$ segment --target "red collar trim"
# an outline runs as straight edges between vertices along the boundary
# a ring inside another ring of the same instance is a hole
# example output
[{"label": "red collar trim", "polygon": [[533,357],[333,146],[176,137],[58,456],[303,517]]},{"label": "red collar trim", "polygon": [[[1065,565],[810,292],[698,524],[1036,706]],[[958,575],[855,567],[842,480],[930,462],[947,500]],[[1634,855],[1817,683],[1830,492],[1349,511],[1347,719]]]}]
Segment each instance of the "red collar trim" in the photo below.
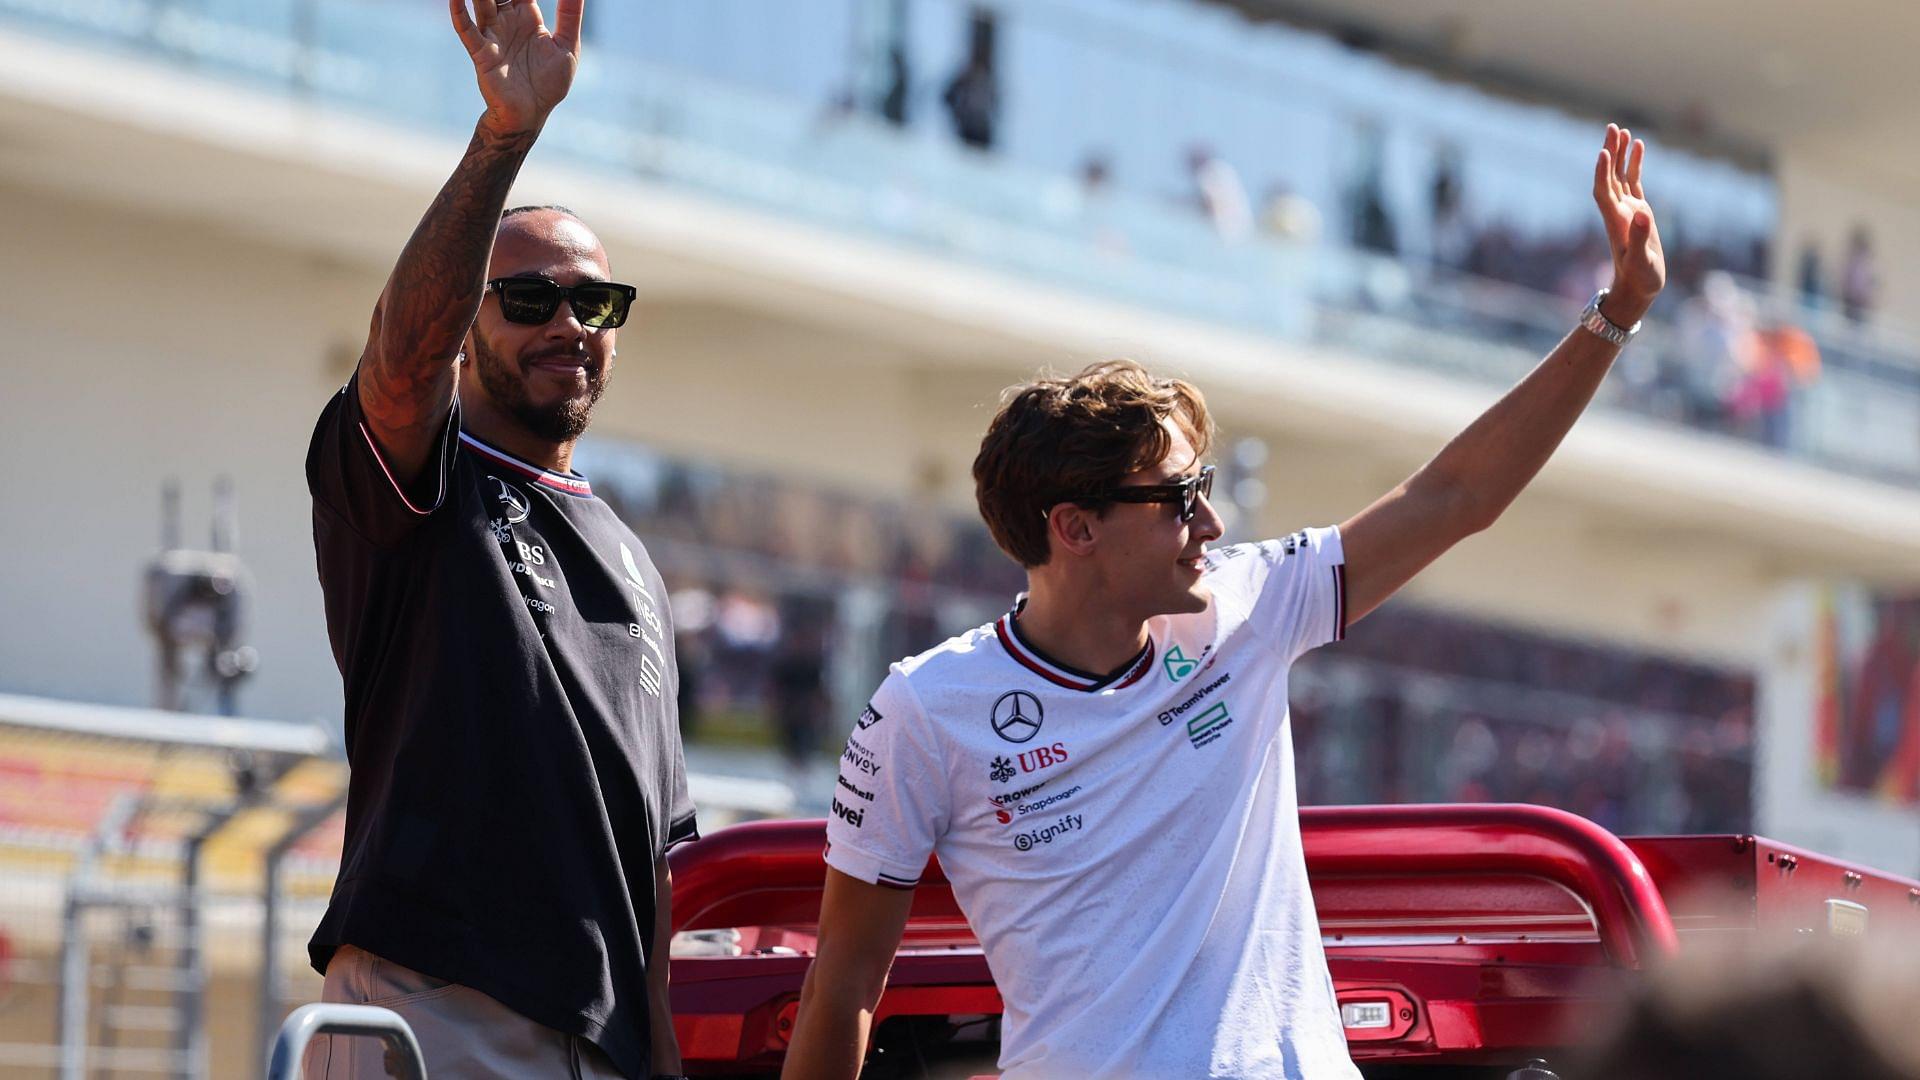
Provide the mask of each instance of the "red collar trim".
[{"label": "red collar trim", "polygon": [[464,445],[492,463],[518,473],[526,479],[547,488],[578,498],[592,498],[589,482],[577,474],[565,474],[533,465],[495,448],[462,431],[459,436]]},{"label": "red collar trim", "polygon": [[1055,685],[1084,692],[1095,692],[1106,688],[1123,689],[1140,681],[1152,667],[1156,649],[1151,636],[1137,657],[1118,671],[1103,677],[1094,675],[1051,661],[1021,638],[1014,618],[1024,603],[1023,596],[1014,609],[996,621],[994,627],[997,638],[1008,654],[1024,667]]}]

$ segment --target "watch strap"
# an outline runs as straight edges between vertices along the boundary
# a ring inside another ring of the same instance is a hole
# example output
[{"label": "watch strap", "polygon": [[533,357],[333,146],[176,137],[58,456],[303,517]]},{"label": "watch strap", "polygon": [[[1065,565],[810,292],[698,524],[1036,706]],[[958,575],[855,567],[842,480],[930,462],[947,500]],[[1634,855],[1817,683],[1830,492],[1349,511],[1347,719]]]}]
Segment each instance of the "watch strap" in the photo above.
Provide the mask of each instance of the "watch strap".
[{"label": "watch strap", "polygon": [[1632,327],[1621,327],[1609,320],[1600,309],[1600,304],[1609,295],[1610,289],[1602,288],[1592,298],[1581,313],[1579,324],[1585,330],[1617,346],[1624,347],[1638,334],[1644,322],[1636,322]]}]

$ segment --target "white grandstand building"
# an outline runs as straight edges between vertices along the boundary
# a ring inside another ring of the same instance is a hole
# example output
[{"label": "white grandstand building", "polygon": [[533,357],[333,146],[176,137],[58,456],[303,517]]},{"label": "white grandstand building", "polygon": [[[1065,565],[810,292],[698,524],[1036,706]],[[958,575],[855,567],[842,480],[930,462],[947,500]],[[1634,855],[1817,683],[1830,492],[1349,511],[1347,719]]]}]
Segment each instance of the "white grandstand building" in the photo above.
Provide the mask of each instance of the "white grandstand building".
[{"label": "white grandstand building", "polygon": [[[1904,720],[1856,704],[1866,658],[1920,597],[1920,333],[1902,322],[1902,298],[1920,294],[1920,150],[1906,44],[1920,34],[1920,9],[1838,0],[1815,23],[1787,2],[1558,6],[1518,20],[1465,1],[1406,7],[1381,0],[1209,4],[1191,0],[657,0],[597,3],[581,82],[542,141],[512,201],[569,204],[597,228],[641,302],[579,467],[646,523],[636,527],[694,601],[765,614],[790,593],[824,606],[836,629],[835,691],[856,704],[884,660],[992,614],[999,592],[911,574],[844,522],[883,522],[890,543],[960,561],[973,449],[1002,388],[1035,372],[1123,354],[1201,383],[1227,435],[1238,536],[1336,523],[1406,476],[1541,354],[1584,302],[1577,244],[1551,280],[1497,281],[1467,265],[1456,224],[1540,249],[1587,228],[1592,157],[1607,119],[1625,117],[1652,143],[1646,186],[1671,243],[1741,254],[1731,280],[1759,330],[1786,322],[1809,331],[1823,362],[1761,421],[1722,397],[1677,288],[1591,413],[1506,519],[1438,562],[1408,593],[1401,640],[1468,625],[1502,643],[1538,639],[1633,678],[1718,679],[1744,693],[1741,717],[1684,701],[1397,663],[1388,645],[1302,681],[1321,732],[1378,700],[1402,723],[1474,714],[1480,735],[1620,721],[1645,768],[1717,753],[1742,790],[1705,817],[1684,768],[1618,822],[1752,831],[1907,874],[1920,872],[1920,794],[1900,778],[1903,721],[1920,740],[1920,647],[1908,641]],[[232,483],[257,671],[239,691],[245,715],[338,730],[341,699],[315,578],[303,460],[313,419],[357,359],[371,305],[404,239],[463,148],[479,102],[438,0],[0,0],[0,356],[1,548],[0,703],[31,714],[26,699],[130,708],[154,703],[154,645],[140,612],[142,572],[160,548],[162,488],[179,484],[189,525],[209,519],[216,480]],[[1548,796],[1499,785],[1500,771],[1559,772],[1488,749],[1472,788],[1404,774],[1424,758],[1451,769],[1469,741],[1454,728],[1394,735],[1396,784],[1326,783],[1329,797]],[[1198,146],[1236,168],[1257,210],[1312,207],[1277,236],[1226,231],[1191,205],[1188,155]],[[1002,98],[991,150],[955,142],[941,91],[982,33],[994,44]],[[1878,302],[1856,318],[1801,299],[1806,251],[1837,296],[1852,234],[1870,232]],[[87,824],[63,838],[0,819],[0,844],[67,859]],[[1335,734],[1301,759],[1337,774],[1377,751]],[[31,1041],[0,1014],[0,1066],[49,1062],[3,1048]],[[720,525],[674,518],[695,496],[730,507]],[[0,895],[28,896],[32,870],[0,861]],[[1362,251],[1360,218],[1392,220],[1387,250]],[[0,741],[0,758],[45,764],[46,745]],[[1439,221],[1433,191],[1446,171],[1459,218]]]}]

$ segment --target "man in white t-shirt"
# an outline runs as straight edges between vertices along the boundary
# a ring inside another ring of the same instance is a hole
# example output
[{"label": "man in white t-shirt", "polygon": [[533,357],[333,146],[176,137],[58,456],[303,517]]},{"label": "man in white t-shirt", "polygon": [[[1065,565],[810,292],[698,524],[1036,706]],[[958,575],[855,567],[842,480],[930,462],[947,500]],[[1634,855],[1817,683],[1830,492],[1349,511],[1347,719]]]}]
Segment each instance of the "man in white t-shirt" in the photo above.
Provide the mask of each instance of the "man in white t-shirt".
[{"label": "man in white t-shirt", "polygon": [[989,426],[974,467],[979,505],[998,543],[1028,570],[1029,590],[1004,617],[894,666],[847,740],[831,814],[819,953],[807,975],[785,1077],[855,1077],[918,877],[936,852],[1005,1000],[1000,1066],[1009,1078],[1153,1077],[1353,1078],[1302,857],[1287,699],[1288,668],[1305,651],[1337,639],[1458,540],[1491,525],[1544,464],[1584,408],[1664,281],[1664,258],[1639,179],[1644,146],[1610,125],[1593,189],[1613,248],[1614,279],[1545,361],[1406,482],[1336,529],[1306,529],[1284,539],[1208,550],[1222,527],[1209,502],[1211,422],[1199,391],[1122,360],[1016,389]]}]

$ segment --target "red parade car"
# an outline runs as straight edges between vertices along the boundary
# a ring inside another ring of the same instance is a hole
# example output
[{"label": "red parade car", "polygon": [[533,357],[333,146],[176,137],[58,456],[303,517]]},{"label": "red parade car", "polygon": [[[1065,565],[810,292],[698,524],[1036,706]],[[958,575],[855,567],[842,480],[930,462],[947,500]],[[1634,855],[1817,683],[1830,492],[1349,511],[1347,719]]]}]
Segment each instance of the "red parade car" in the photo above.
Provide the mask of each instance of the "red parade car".
[{"label": "red parade car", "polygon": [[[1643,967],[1687,951],[1690,941],[1779,932],[1849,935],[1920,930],[1920,884],[1753,836],[1617,837],[1588,820],[1555,809],[1519,805],[1313,807],[1301,813],[1305,853],[1323,936],[1352,1054],[1368,1078],[1504,1077],[1540,1058],[1549,1070],[1575,1044],[1599,1000],[1621,992]],[[824,867],[822,821],[778,821],[738,825],[673,851],[675,954],[672,975],[676,1032],[691,1075],[773,1076],[783,1060],[814,945]],[[877,1016],[866,1077],[963,1076],[993,1072],[1001,1001],[980,950],[936,862],[927,868]]]}]

